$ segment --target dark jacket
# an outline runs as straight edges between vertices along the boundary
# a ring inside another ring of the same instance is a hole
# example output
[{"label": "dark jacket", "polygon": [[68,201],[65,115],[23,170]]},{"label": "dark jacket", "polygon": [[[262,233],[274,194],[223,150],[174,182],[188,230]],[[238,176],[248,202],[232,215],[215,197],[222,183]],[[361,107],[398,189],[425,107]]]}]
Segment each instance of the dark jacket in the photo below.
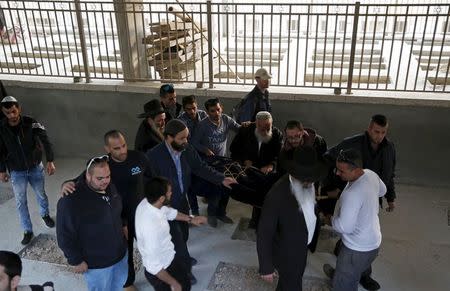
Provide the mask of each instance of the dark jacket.
[{"label": "dark jacket", "polygon": [[[388,202],[393,202],[396,197],[394,179],[395,175],[396,155],[394,144],[385,137],[377,151],[373,150],[370,143],[370,138],[367,132],[346,138],[339,144],[331,148],[326,152],[325,156],[334,168],[336,160],[340,150],[353,148],[361,151],[363,163],[363,167],[371,170],[378,174],[381,179],[385,184],[387,188],[387,191],[385,196]],[[336,179],[329,179],[332,181]]]},{"label": "dark jacket", "polygon": [[179,209],[182,205],[181,203],[186,196],[186,194],[192,184],[191,175],[194,174],[214,184],[220,185],[224,178],[224,175],[209,167],[199,156],[196,150],[190,145],[181,153],[181,162],[184,192],[182,193],[179,183],[175,164],[164,141],[146,153],[147,158],[150,162],[150,167],[152,176],[163,176],[170,180],[172,187],[172,193],[171,206],[174,208],[184,212],[187,209]]},{"label": "dark jacket", "polygon": [[172,119],[177,118],[179,116],[182,109],[182,105],[178,103],[176,103],[176,112],[175,116],[172,116],[166,108],[162,102],[161,103],[162,107],[164,108],[166,117],[165,120],[166,123]]},{"label": "dark jacket", "polygon": [[[295,197],[290,188],[289,176],[286,174],[273,186],[267,195],[263,205],[261,217],[258,225],[257,248],[260,269],[259,270],[260,274],[264,275],[273,273],[275,268],[281,273],[297,274],[302,277],[306,264],[307,254],[308,232],[305,219],[303,215],[299,210],[299,205]],[[310,244],[310,248],[314,249],[317,242],[318,230],[318,223],[316,225],[314,237]]]},{"label": "dark jacket", "polygon": [[135,150],[145,153],[150,149],[162,142],[162,136],[161,136],[148,124],[147,119],[144,119],[141,123],[138,130],[136,134],[135,143]]},{"label": "dark jacket", "polygon": [[113,265],[121,260],[126,254],[127,246],[122,229],[123,221],[121,214],[122,210],[122,205],[121,198],[112,184],[105,190],[110,201],[108,202],[102,198],[102,195],[90,189],[86,183],[86,179],[83,175],[77,182],[75,192],[70,195],[60,198],[57,205],[57,241],[67,260],[70,265],[78,265],[84,260],[90,269],[105,268]]},{"label": "dark jacket", "polygon": [[262,143],[258,152],[258,141],[255,135],[256,124],[252,124],[247,127],[241,127],[232,142],[230,146],[231,158],[242,163],[246,160],[252,161],[252,166],[259,168],[272,164],[276,170],[277,159],[281,149],[282,143],[282,134],[280,130],[275,127],[271,128],[273,133],[271,140],[267,143]]},{"label": "dark jacket", "polygon": [[[322,157],[325,153],[327,150],[327,144],[324,138],[318,134],[317,133],[314,129],[310,128],[304,128],[304,129],[308,134],[303,136],[304,141],[302,145],[302,146],[306,146],[313,147],[316,151],[318,157]],[[285,140],[281,150],[280,155],[287,155],[288,159],[292,157],[293,149],[286,144]],[[280,174],[284,174],[285,172],[286,171],[279,166],[277,170]]]},{"label": "dark jacket", "polygon": [[266,111],[271,112],[271,104],[269,98],[269,94],[267,90],[263,93],[256,85],[253,90],[246,95],[240,102],[237,109],[238,112],[235,112],[235,117],[237,122],[241,124],[243,122],[249,121],[254,122],[256,117],[256,114],[260,111]]},{"label": "dark jacket", "polygon": [[7,168],[10,171],[24,171],[32,168],[40,164],[42,160],[42,148],[44,148],[46,156],[47,162],[52,162],[54,159],[53,149],[46,132],[45,128],[33,118],[26,116],[21,116],[21,120],[19,124],[19,133],[17,136],[9,127],[7,119],[2,120],[0,126],[0,172],[5,172]]}]

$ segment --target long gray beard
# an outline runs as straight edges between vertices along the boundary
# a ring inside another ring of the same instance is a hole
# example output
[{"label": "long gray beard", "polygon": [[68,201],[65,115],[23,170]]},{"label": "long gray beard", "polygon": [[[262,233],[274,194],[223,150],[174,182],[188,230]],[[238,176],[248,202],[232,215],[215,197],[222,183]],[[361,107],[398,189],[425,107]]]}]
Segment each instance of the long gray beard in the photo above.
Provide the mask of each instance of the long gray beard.
[{"label": "long gray beard", "polygon": [[264,143],[268,143],[272,138],[273,133],[272,129],[270,130],[266,136],[261,136],[261,135],[257,130],[256,128],[254,133],[258,141],[259,142]]}]

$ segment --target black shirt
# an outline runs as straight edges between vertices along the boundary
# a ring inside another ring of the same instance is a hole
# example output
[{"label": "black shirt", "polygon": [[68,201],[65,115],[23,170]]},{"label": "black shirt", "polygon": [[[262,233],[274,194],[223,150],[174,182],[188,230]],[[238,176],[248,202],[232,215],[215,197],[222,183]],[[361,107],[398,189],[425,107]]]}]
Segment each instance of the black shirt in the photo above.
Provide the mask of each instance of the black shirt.
[{"label": "black shirt", "polygon": [[144,173],[148,172],[147,167],[148,161],[145,155],[141,152],[133,150],[128,150],[128,155],[126,160],[122,162],[116,162],[110,157],[109,163],[111,174],[111,180],[117,189],[119,194],[122,198],[123,210],[128,219],[134,219],[135,210],[143,194],[144,177]]}]

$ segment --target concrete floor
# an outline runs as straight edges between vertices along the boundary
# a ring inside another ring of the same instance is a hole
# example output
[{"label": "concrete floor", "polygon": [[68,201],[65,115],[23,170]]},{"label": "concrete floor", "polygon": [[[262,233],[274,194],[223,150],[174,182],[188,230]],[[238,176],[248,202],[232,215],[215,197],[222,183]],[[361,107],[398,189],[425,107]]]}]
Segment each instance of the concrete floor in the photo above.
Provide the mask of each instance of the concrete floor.
[{"label": "concrete floor", "polygon": [[[380,212],[383,241],[380,254],[373,266],[374,277],[380,282],[383,290],[418,290],[434,291],[449,290],[450,282],[450,231],[448,214],[450,203],[450,189],[445,189],[404,185],[397,185],[397,209],[392,213]],[[255,243],[230,239],[240,217],[249,216],[251,208],[231,200],[228,208],[229,214],[235,221],[234,225],[220,225],[216,230],[207,226],[191,229],[189,247],[192,255],[198,259],[199,264],[192,269],[199,282],[192,288],[197,291],[206,289],[219,261],[254,266],[258,263]],[[22,280],[24,284],[41,284],[46,281],[53,281],[57,290],[86,290],[82,277],[50,264],[36,261],[24,260],[24,268]],[[0,206],[0,248],[19,252],[22,248],[20,242],[22,234],[15,208],[15,200],[11,199]],[[85,162],[79,159],[56,160],[57,173],[48,179],[46,188],[50,199],[51,215],[55,217],[55,211],[60,184],[65,180],[73,177],[81,171]],[[309,256],[306,274],[323,278],[322,267],[324,263],[335,264],[335,258],[328,253],[316,253]],[[45,228],[39,217],[33,193],[29,193],[29,205],[35,234],[44,233],[54,234],[56,230]],[[141,272],[137,275],[136,286],[139,290],[153,290]],[[0,191],[7,191],[6,185],[2,185]]]}]

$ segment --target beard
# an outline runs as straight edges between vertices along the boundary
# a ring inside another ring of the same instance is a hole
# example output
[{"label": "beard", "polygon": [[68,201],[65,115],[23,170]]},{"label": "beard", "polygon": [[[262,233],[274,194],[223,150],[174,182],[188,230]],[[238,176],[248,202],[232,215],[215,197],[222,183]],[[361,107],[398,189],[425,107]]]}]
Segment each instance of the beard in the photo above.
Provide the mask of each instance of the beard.
[{"label": "beard", "polygon": [[148,122],[148,123],[153,132],[156,134],[161,141],[164,140],[163,132],[164,132],[165,125],[158,127],[155,122],[151,119],[149,117]]},{"label": "beard", "polygon": [[171,144],[170,144],[173,149],[180,152],[186,149],[187,145],[187,143],[179,144],[174,141],[172,141]]},{"label": "beard", "polygon": [[258,141],[259,142],[264,143],[268,143],[272,138],[273,133],[272,129],[264,136],[263,136],[259,133],[257,129],[255,129],[255,135]]}]

